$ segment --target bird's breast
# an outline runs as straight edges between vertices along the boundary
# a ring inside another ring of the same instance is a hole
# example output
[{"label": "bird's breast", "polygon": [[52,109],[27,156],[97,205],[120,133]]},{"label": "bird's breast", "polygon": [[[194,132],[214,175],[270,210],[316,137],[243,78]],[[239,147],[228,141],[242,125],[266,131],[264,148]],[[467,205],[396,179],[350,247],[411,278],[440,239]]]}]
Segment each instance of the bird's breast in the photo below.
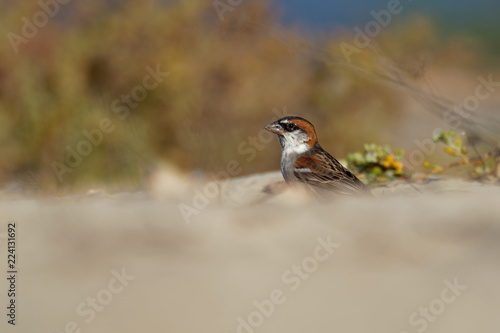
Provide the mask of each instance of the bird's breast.
[{"label": "bird's breast", "polygon": [[296,154],[283,153],[282,156],[280,165],[282,174],[286,182],[297,181],[297,178],[294,173],[295,167],[296,156],[293,156]]}]

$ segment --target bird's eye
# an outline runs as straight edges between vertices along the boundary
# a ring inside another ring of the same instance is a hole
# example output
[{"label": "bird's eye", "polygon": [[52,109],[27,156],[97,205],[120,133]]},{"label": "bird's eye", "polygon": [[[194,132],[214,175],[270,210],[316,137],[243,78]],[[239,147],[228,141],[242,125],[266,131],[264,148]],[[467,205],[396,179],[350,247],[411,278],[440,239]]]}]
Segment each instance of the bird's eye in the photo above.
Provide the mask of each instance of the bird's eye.
[{"label": "bird's eye", "polygon": [[285,126],[285,129],[290,132],[295,130],[296,128],[297,130],[297,126],[294,123],[290,122],[291,123],[287,123]]}]

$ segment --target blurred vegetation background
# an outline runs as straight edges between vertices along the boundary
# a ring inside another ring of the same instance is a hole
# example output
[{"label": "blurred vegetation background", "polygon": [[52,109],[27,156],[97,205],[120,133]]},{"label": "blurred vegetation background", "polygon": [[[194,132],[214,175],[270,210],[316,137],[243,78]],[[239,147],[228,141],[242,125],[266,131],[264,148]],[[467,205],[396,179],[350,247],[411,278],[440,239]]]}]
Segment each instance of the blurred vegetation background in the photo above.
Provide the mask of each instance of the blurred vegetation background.
[{"label": "blurred vegetation background", "polygon": [[[162,4],[152,1],[123,1],[106,3],[90,0],[61,5],[58,13],[16,52],[7,38],[0,45],[0,183],[5,188],[20,186],[37,191],[68,191],[104,185],[118,189],[141,189],[149,172],[160,163],[167,163],[189,173],[202,174],[224,170],[229,160],[237,160],[242,168],[241,175],[279,168],[279,146],[276,139],[265,145],[251,162],[237,147],[254,136],[275,116],[274,109],[305,117],[315,124],[322,146],[339,158],[372,142],[411,150],[414,139],[430,137],[432,129],[443,125],[421,108],[417,110],[408,97],[377,82],[368,80],[345,68],[336,68],[300,54],[295,47],[265,30],[278,24],[276,14],[265,2],[255,1],[240,5],[220,20],[211,1],[172,1]],[[465,36],[442,38],[431,21],[422,15],[391,23],[376,40],[386,56],[394,61],[403,73],[419,84],[428,84],[429,75],[437,78],[439,91],[464,98],[476,86],[478,73],[499,73],[497,59],[484,51],[480,43]],[[0,35],[21,34],[22,17],[32,18],[41,8],[37,2],[22,1],[3,3],[0,13]],[[85,137],[83,132],[98,128],[103,118],[109,118],[114,126],[77,166],[57,175],[54,162],[67,166],[68,148],[75,150]],[[122,118],[113,108],[113,104],[142,84],[150,69],[158,68],[169,74]],[[348,29],[319,38],[322,48],[337,52],[341,41],[352,41],[353,35]],[[280,32],[300,44],[300,33],[293,27]]]}]

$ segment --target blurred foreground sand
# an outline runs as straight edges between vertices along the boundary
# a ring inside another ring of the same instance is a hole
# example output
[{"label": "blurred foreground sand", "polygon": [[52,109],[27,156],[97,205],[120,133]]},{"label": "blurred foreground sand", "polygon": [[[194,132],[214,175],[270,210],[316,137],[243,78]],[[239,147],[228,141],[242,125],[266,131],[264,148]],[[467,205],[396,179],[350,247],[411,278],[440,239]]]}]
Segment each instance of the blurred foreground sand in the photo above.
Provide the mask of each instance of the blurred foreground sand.
[{"label": "blurred foreground sand", "polygon": [[[179,202],[190,203],[190,195],[180,199],[140,194],[42,199],[5,199],[0,201],[2,233],[6,232],[7,221],[16,221],[18,236],[18,325],[14,328],[7,324],[3,312],[2,331],[29,332],[125,332],[452,332],[500,332],[500,187],[456,180],[436,182],[418,187],[424,194],[408,191],[401,185],[382,198],[370,199],[339,198],[325,203],[304,203],[273,200],[257,204],[242,204],[237,197],[249,195],[240,188],[256,189],[263,184],[256,179],[278,179],[279,173],[232,181],[233,197],[220,203],[213,202],[196,216],[191,224],[186,224],[178,210]],[[6,271],[5,239],[3,239],[0,269]],[[0,300],[5,306],[7,282],[2,278]],[[330,252],[320,245],[330,241],[336,244]],[[124,270],[128,277],[121,282],[114,277]],[[270,305],[272,297],[280,303]],[[450,291],[450,285],[462,286]]]}]

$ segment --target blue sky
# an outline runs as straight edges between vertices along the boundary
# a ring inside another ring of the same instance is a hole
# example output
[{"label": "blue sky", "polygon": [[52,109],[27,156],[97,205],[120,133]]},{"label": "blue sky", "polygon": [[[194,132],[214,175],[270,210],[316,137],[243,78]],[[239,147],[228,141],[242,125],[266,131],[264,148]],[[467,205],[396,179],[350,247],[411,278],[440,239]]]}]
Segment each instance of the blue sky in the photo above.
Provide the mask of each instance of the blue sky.
[{"label": "blue sky", "polygon": [[[500,51],[500,0],[401,0],[401,5],[404,9],[397,19],[404,19],[404,17],[419,14],[428,14],[444,35],[452,34],[471,35],[484,40],[490,49]],[[308,30],[327,33],[333,29],[340,26],[348,28],[365,23],[373,19],[370,15],[370,10],[378,11],[387,7],[389,1],[397,0],[358,0],[350,2],[343,0],[272,0],[285,25],[302,27]]]},{"label": "blue sky", "polygon": [[[344,0],[272,0],[284,15],[284,21],[289,24],[297,23],[316,28],[325,29],[340,25],[359,24],[369,19],[371,10],[377,11],[386,7],[390,0],[358,0],[351,2]],[[473,22],[485,20],[500,26],[498,18],[500,14],[500,1],[496,0],[403,0],[399,1],[404,8],[402,16],[418,13],[427,13],[439,20],[444,20],[448,23],[467,26]]]}]

